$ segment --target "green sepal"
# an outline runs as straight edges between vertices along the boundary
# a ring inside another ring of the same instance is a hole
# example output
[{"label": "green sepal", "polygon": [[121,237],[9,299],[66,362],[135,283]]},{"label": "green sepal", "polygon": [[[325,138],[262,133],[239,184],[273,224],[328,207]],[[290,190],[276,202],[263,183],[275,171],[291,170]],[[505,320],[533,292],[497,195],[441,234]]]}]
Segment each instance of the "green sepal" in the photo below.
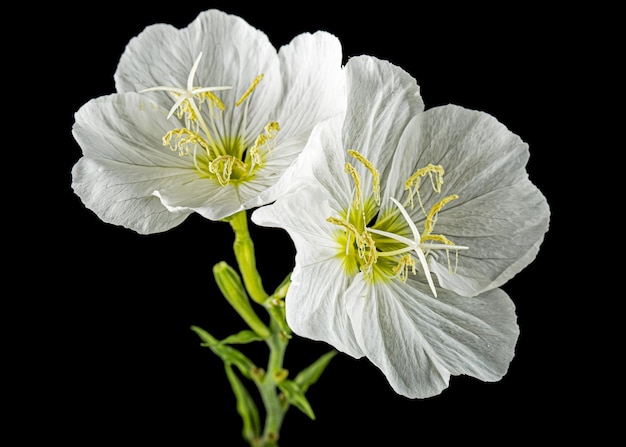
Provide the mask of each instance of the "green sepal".
[{"label": "green sepal", "polygon": [[216,264],[213,268],[213,272],[218,286],[226,299],[248,325],[253,330],[262,338],[266,338],[270,337],[271,333],[268,327],[259,318],[252,307],[249,300],[240,277],[235,270],[223,261]]},{"label": "green sepal", "polygon": [[245,344],[249,343],[264,340],[257,333],[251,330],[243,330],[235,334],[231,335],[220,341],[220,343],[225,344]]},{"label": "green sepal", "polygon": [[224,361],[225,364],[231,364],[236,366],[245,377],[251,379],[251,372],[256,369],[254,363],[238,350],[224,344],[215,338],[205,330],[196,326],[192,326],[191,329],[199,336],[202,341],[201,346],[209,348]]},{"label": "green sepal", "polygon": [[242,434],[244,438],[249,442],[260,437],[261,428],[259,415],[257,407],[254,401],[243,384],[239,379],[229,364],[225,364],[225,369],[227,377],[231,385],[234,394],[236,398],[236,408],[243,422]]},{"label": "green sepal", "polygon": [[332,350],[322,356],[309,366],[298,373],[294,379],[294,381],[304,393],[308,390],[308,388],[316,382],[337,352],[338,351]]},{"label": "green sepal", "polygon": [[310,419],[315,420],[315,415],[310,404],[306,398],[304,392],[296,382],[291,380],[285,379],[277,384],[280,389],[284,394],[288,402],[296,407],[310,418]]},{"label": "green sepal", "polygon": [[286,317],[284,303],[281,299],[275,303],[271,301],[267,304],[267,310],[272,316],[274,320],[278,325],[283,335],[288,339],[292,338],[291,331],[286,321]]},{"label": "green sepal", "polygon": [[278,287],[277,287],[272,295],[272,297],[278,299],[284,299],[291,283],[291,273],[285,277],[285,278]]}]

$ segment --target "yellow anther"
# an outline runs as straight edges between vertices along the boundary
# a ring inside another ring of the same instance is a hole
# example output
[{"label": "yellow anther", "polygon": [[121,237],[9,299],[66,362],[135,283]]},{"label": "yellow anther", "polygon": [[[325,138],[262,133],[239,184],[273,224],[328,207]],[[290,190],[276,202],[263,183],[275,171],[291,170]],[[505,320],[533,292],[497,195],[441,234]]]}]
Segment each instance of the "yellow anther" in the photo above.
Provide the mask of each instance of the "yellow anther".
[{"label": "yellow anther", "polygon": [[371,162],[361,154],[357,151],[353,150],[348,150],[348,154],[355,158],[363,164],[370,172],[372,176],[372,191],[375,198],[377,204],[380,205],[380,174]]},{"label": "yellow anther", "polygon": [[421,183],[422,177],[428,175],[431,181],[432,188],[436,192],[440,192],[443,182],[444,168],[440,165],[436,165],[430,164],[417,170],[405,183],[405,190],[409,190],[409,199],[411,208],[414,206],[413,197],[417,195],[420,207],[426,215],[419,192],[419,188]]},{"label": "yellow anther", "polygon": [[362,233],[363,247],[359,251],[359,256],[365,261],[361,268],[362,272],[367,275],[371,275],[373,266],[376,262],[378,258],[374,240],[371,233],[366,230]]},{"label": "yellow anther", "polygon": [[353,201],[353,205],[358,208],[362,207],[361,206],[361,180],[360,176],[354,167],[349,163],[345,163],[344,168],[345,168],[345,172],[351,175],[355,184],[355,196]]},{"label": "yellow anther", "polygon": [[184,156],[187,155],[195,149],[199,144],[205,151],[209,152],[209,147],[205,140],[197,133],[185,128],[177,128],[166,133],[162,140],[165,146],[170,146],[172,150],[177,150],[180,156]]},{"label": "yellow anther", "polygon": [[225,110],[226,107],[219,97],[212,92],[210,91],[206,91],[199,94],[200,101],[199,99],[200,104],[205,101],[208,101],[210,105],[214,106],[215,107],[220,110]]},{"label": "yellow anther", "polygon": [[241,169],[245,169],[246,165],[238,158],[228,155],[222,155],[211,161],[208,165],[209,172],[216,175],[218,181],[223,187],[229,183],[232,173],[233,167],[236,166]]},{"label": "yellow anther", "polygon": [[259,135],[256,140],[253,146],[249,150],[249,155],[252,161],[251,169],[256,165],[262,165],[261,148],[269,142],[276,137],[277,134],[280,129],[279,122],[269,122],[264,129],[265,133]]},{"label": "yellow anther", "polygon": [[409,268],[411,268],[411,274],[417,274],[415,259],[409,254],[404,254],[398,261],[398,263],[392,272],[404,283],[408,279]]},{"label": "yellow anther", "polygon": [[445,236],[444,235],[436,234],[431,234],[427,235],[422,235],[419,242],[423,243],[429,241],[434,241],[447,245],[455,245],[452,241]]},{"label": "yellow anther", "polygon": [[236,108],[237,107],[243,103],[250,95],[254,90],[258,84],[263,78],[264,74],[260,74],[255,78],[250,86],[239,99],[235,104]]},{"label": "yellow anther", "polygon": [[424,225],[424,230],[422,233],[422,237],[430,235],[433,229],[437,219],[437,215],[440,210],[448,203],[453,200],[458,199],[458,195],[454,194],[442,199],[438,202],[433,205],[427,215]]},{"label": "yellow anther", "polygon": [[352,234],[358,239],[360,239],[360,235],[358,231],[355,226],[348,222],[344,220],[333,217],[329,217],[328,216],[327,221],[335,225],[341,226],[345,228],[348,232]]},{"label": "yellow anther", "polygon": [[[192,122],[197,122],[198,117],[194,108],[193,108],[189,99],[184,99],[173,112],[176,116],[180,119],[184,118]],[[175,92],[170,92],[173,97],[177,100],[181,95]]]}]

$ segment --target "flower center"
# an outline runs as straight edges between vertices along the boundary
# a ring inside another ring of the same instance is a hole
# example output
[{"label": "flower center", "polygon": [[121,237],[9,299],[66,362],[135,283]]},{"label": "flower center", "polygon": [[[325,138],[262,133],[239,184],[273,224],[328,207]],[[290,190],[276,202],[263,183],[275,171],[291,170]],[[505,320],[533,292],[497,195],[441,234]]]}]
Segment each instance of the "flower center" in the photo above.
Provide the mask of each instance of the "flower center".
[{"label": "flower center", "polygon": [[149,88],[141,91],[165,91],[171,94],[175,101],[168,114],[168,118],[175,114],[184,125],[167,132],[163,139],[163,143],[181,156],[191,156],[198,175],[216,180],[222,186],[250,179],[258,168],[263,165],[266,157],[274,148],[273,141],[280,128],[278,122],[271,121],[253,141],[247,141],[246,134],[249,99],[260,82],[263,78],[262,74],[256,77],[248,88],[235,103],[235,107],[244,106],[236,133],[220,132],[225,126],[221,119],[226,106],[214,92],[232,88],[227,86],[207,87],[194,87],[193,82],[202,53],[201,52],[194,62],[189,74],[186,88],[161,86]]},{"label": "flower center", "polygon": [[[363,181],[355,166],[348,162],[344,166],[354,183],[353,199],[348,208],[338,217],[329,217],[327,221],[342,228],[334,234],[341,248],[338,254],[342,259],[346,273],[350,275],[362,272],[369,281],[388,281],[395,278],[405,282],[409,273],[417,274],[418,261],[434,296],[437,296],[427,259],[433,250],[445,250],[450,271],[454,271],[450,261],[450,250],[455,251],[458,260],[458,251],[469,247],[456,245],[444,235],[433,233],[439,211],[449,202],[459,197],[451,194],[436,202],[426,211],[420,193],[421,179],[429,177],[433,190],[439,194],[443,181],[444,169],[440,166],[431,164],[416,171],[405,183],[405,189],[408,193],[407,201],[404,205],[394,198],[389,197],[395,206],[384,214],[380,214],[380,175],[372,163],[356,151],[350,150],[349,154],[364,166],[371,177],[371,194],[364,198]],[[419,232],[406,207],[414,208],[416,196],[423,216],[423,231]]]}]

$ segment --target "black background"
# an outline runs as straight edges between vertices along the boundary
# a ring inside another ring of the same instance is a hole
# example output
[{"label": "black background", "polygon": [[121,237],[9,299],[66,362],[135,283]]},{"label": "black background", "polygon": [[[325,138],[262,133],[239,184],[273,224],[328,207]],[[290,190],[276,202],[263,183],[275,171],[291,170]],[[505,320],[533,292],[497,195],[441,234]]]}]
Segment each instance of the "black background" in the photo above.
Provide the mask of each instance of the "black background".
[{"label": "black background", "polygon": [[[16,110],[16,120],[26,124],[19,149],[34,155],[27,170],[27,183],[36,186],[26,202],[5,207],[15,216],[23,207],[37,216],[14,225],[29,230],[11,261],[21,276],[11,294],[24,308],[12,318],[17,327],[6,344],[20,355],[14,365],[20,379],[13,414],[26,424],[22,437],[42,437],[69,445],[123,444],[147,445],[242,446],[239,417],[220,360],[200,344],[188,327],[199,324],[220,338],[244,327],[217,291],[210,270],[221,259],[234,265],[230,247],[233,233],[227,224],[210,222],[193,215],[181,225],[163,234],[144,236],[102,222],[70,191],[71,169],[82,153],[70,135],[74,112],[89,99],[114,92],[113,72],[127,42],[150,24],[161,22],[184,28],[204,9],[215,8],[239,15],[266,33],[277,48],[301,32],[323,29],[336,35],[342,42],[345,57],[367,53],[400,65],[417,79],[427,108],[452,103],[491,113],[530,144],[529,176],[547,198],[552,210],[551,227],[537,259],[504,287],[516,304],[521,334],[509,373],[498,383],[483,383],[467,377],[453,377],[449,388],[435,398],[413,401],[394,394],[380,372],[368,362],[339,354],[307,395],[318,418],[313,422],[294,408],[288,413],[281,434],[281,446],[346,445],[416,446],[424,442],[500,445],[514,442],[558,441],[590,430],[588,397],[593,397],[601,385],[590,386],[596,367],[574,312],[576,297],[565,286],[577,261],[567,250],[570,222],[565,212],[583,177],[572,164],[580,139],[571,139],[586,78],[580,69],[602,58],[596,50],[605,30],[591,31],[598,19],[578,10],[462,7],[389,4],[373,7],[297,2],[289,4],[205,1],[150,4],[112,2],[38,11],[37,46],[25,48],[27,62],[37,66],[28,73],[28,103],[51,129],[33,125],[30,114]],[[272,290],[292,268],[293,246],[283,231],[251,227],[265,288]],[[285,366],[295,372],[328,350],[329,346],[295,337],[288,348]],[[262,363],[266,352],[260,344],[247,354]],[[593,427],[595,437],[605,433],[600,426]],[[20,63],[10,71],[22,72]]]}]

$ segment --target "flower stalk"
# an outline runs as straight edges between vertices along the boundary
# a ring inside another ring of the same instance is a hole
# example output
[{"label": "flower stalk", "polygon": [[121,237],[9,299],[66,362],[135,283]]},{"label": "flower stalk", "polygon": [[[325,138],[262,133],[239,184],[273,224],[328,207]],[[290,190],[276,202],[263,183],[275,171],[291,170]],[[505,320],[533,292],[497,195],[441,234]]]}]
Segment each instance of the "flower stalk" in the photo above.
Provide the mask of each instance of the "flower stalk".
[{"label": "flower stalk", "polygon": [[[200,327],[192,326],[192,330],[200,337],[202,346],[208,347],[224,361],[226,374],[236,399],[236,408],[242,420],[242,435],[251,447],[277,447],[284,418],[289,408],[294,405],[312,419],[316,418],[305,396],[309,386],[315,383],[336,352],[332,351],[324,355],[297,375],[293,380],[289,378],[289,372],[283,365],[291,331],[286,321],[284,299],[290,284],[290,275],[277,287],[273,294],[268,295],[263,287],[261,278],[256,268],[254,245],[249,233],[246,212],[242,211],[227,219],[235,234],[233,248],[241,274],[224,262],[217,263],[213,269],[217,285],[226,299],[250,328],[219,340]],[[269,356],[265,369],[257,366],[234,346],[263,340],[269,349]],[[257,402],[248,391],[240,375],[254,383],[265,410],[263,424],[259,415]],[[252,307],[255,302],[267,311],[269,323],[265,324]]]},{"label": "flower stalk", "polygon": [[234,251],[243,279],[246,288],[252,299],[259,304],[264,304],[268,297],[262,284],[261,278],[257,270],[255,256],[254,245],[248,230],[247,213],[244,211],[240,211],[227,219],[231,226],[235,234],[235,238],[233,246]]}]

